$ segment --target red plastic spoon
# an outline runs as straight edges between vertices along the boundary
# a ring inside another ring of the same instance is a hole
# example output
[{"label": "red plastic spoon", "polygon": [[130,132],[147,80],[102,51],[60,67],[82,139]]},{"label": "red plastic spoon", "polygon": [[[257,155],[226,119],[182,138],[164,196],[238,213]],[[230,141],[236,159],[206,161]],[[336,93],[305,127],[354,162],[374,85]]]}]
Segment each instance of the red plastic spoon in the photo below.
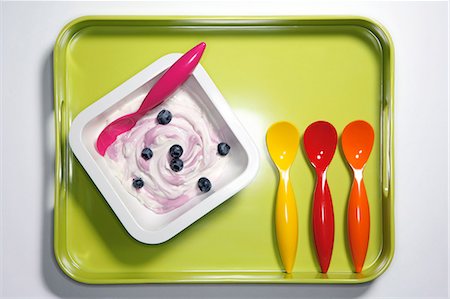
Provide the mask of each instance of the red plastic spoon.
[{"label": "red plastic spoon", "polygon": [[330,123],[323,121],[318,121],[311,124],[306,130],[303,138],[305,150],[310,161],[316,172],[316,182],[314,194],[313,211],[313,230],[316,250],[322,273],[327,273],[332,255],[334,240],[334,217],[332,200],[326,176],[327,169],[334,155],[337,144],[337,133],[334,127]]},{"label": "red plastic spoon", "polygon": [[149,91],[138,110],[136,112],[123,116],[109,124],[100,134],[97,140],[97,150],[103,157],[106,151],[106,150],[116,139],[119,135],[130,130],[135,126],[136,122],[148,112],[162,102],[174,92],[181,85],[186,81],[197,65],[205,49],[206,43],[202,42],[187,52],[170,67]]}]

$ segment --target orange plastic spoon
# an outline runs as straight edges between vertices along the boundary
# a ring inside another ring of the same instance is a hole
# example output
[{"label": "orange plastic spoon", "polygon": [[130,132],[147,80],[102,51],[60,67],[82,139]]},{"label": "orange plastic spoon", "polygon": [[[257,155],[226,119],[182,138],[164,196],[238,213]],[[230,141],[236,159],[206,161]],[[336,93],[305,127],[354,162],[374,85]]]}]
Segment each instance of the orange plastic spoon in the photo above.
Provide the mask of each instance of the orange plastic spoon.
[{"label": "orange plastic spoon", "polygon": [[354,177],[349,198],[347,218],[348,224],[348,235],[352,258],[355,270],[357,273],[361,272],[365,261],[368,246],[370,231],[370,217],[369,206],[365,187],[363,179],[363,171],[372,149],[374,141],[374,131],[371,125],[364,121],[359,120],[350,123],[344,129],[342,136],[342,147],[346,158],[354,173]]}]

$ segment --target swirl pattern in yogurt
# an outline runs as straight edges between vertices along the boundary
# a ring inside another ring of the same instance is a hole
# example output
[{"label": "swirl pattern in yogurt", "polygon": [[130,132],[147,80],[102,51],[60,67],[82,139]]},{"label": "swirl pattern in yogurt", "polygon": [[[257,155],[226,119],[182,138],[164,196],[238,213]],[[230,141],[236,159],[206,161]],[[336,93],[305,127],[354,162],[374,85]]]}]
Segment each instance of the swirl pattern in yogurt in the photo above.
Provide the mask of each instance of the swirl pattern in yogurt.
[{"label": "swirl pattern in yogurt", "polygon": [[[219,177],[227,157],[220,156],[217,152],[217,145],[222,141],[218,132],[203,110],[195,100],[194,95],[180,88],[176,93],[159,106],[140,119],[133,129],[120,135],[117,139],[107,150],[105,157],[111,169],[127,191],[134,196],[149,209],[159,214],[166,213],[180,206],[201,193],[197,185],[199,178],[208,177],[213,184]],[[182,171],[174,172],[170,167],[171,157],[168,150],[175,144],[181,145],[184,151],[181,157],[184,165]],[[157,121],[157,114],[163,109],[169,110],[173,116],[171,122],[166,125],[160,125]],[[147,147],[154,151],[151,159],[146,160],[141,157],[142,150]],[[140,190],[133,188],[132,183],[134,178],[142,178],[144,185]]]}]

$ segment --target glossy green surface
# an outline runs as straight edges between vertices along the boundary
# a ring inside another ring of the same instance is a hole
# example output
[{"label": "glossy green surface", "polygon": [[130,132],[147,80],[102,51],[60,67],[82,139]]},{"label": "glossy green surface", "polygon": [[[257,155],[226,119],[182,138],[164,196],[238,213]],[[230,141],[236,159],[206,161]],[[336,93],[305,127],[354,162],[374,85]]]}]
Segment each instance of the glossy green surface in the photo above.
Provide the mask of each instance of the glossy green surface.
[{"label": "glossy green surface", "polygon": [[[394,246],[392,110],[393,104],[393,51],[391,39],[380,26],[367,19],[355,17],[261,18],[208,18],[86,17],[74,21],[65,27],[57,40],[54,51],[56,135],[55,256],[62,269],[72,278],[87,283],[206,282],[339,283],[357,283],[372,280],[387,268],[393,255]],[[163,55],[187,50],[200,41],[205,41],[208,47],[201,62],[254,139],[261,153],[261,167],[253,183],[171,240],[161,245],[143,245],[129,236],[70,150],[67,138],[72,119],[85,108]],[[363,119],[373,124],[376,138],[374,148],[366,167],[365,179],[371,212],[371,236],[364,271],[360,274],[353,274],[346,236],[346,207],[352,178],[340,146],[328,170],[328,182],[333,196],[336,232],[334,250],[328,275],[319,274],[319,267],[316,261],[311,226],[311,216],[314,175],[302,147],[290,171],[297,202],[299,222],[299,239],[296,263],[292,275],[287,276],[281,272],[274,231],[274,205],[277,183],[277,174],[266,151],[265,131],[274,121],[287,120],[296,125],[302,135],[308,124],[321,119],[331,122],[340,135],[345,125],[356,119]]]}]

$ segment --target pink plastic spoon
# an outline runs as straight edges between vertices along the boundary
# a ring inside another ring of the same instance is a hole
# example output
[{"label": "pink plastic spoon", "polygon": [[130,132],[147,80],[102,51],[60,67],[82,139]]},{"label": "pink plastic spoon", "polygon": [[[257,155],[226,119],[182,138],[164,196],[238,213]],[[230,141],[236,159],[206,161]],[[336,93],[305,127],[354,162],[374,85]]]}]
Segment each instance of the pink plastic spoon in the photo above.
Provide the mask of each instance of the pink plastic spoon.
[{"label": "pink plastic spoon", "polygon": [[107,149],[116,139],[119,135],[132,129],[135,125],[137,121],[152,109],[161,103],[175,91],[181,85],[186,81],[197,65],[205,49],[206,43],[202,42],[187,52],[170,67],[149,91],[138,110],[135,112],[121,117],[106,126],[100,134],[97,140],[97,150],[103,157]]}]

